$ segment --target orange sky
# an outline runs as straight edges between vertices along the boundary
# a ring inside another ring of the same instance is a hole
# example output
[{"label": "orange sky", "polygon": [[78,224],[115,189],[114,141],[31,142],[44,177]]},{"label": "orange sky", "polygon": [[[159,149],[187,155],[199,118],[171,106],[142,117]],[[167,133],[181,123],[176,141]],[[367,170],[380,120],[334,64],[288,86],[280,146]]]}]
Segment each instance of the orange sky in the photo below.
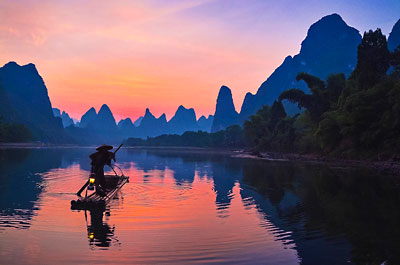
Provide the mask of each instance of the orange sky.
[{"label": "orange sky", "polygon": [[[338,4],[334,1],[322,4],[317,1],[309,0],[295,10],[287,8],[294,3],[287,0],[277,2],[256,0],[243,1],[235,0],[173,0],[169,1],[153,0],[122,1],[92,0],[83,1],[41,0],[2,0],[0,4],[0,65],[13,60],[20,64],[34,63],[46,83],[53,106],[65,110],[73,117],[78,118],[92,106],[98,110],[103,103],[108,104],[117,119],[128,117],[134,119],[143,114],[147,106],[157,117],[165,112],[170,119],[180,104],[188,108],[193,107],[196,111],[197,117],[214,113],[217,93],[221,85],[230,86],[238,112],[246,92],[256,92],[259,86],[286,57],[298,53],[301,41],[305,37],[308,27],[322,16],[335,12],[339,12],[349,24],[362,30],[371,26],[362,17],[370,9],[361,10],[359,15],[352,15],[354,8],[348,1]],[[384,0],[382,6],[387,2],[393,2],[385,10],[385,19],[378,14],[374,17],[373,25],[382,27],[385,33],[394,23],[394,17],[387,13],[399,11],[400,4],[388,0]]]}]

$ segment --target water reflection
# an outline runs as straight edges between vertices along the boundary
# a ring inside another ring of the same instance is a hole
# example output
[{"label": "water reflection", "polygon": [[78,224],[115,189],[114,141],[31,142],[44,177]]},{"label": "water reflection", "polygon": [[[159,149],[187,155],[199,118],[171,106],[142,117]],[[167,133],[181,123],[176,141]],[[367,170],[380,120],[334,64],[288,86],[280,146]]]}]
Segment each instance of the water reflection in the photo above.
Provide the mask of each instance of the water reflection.
[{"label": "water reflection", "polygon": [[0,229],[5,227],[24,228],[29,228],[32,217],[38,209],[35,204],[44,186],[42,180],[40,173],[45,172],[53,168],[57,168],[61,166],[60,152],[49,151],[48,159],[43,159],[39,154],[41,150],[21,149],[0,149]]},{"label": "water reflection", "polygon": [[[100,247],[105,248],[109,247],[112,243],[117,244],[119,240],[114,236],[115,226],[111,228],[107,222],[103,220],[104,215],[109,216],[110,214],[110,208],[106,211],[98,210],[84,211],[87,228],[89,243],[92,246]],[[90,216],[90,220],[87,219],[88,211]]]},{"label": "water reflection", "polygon": [[399,183],[399,178],[387,176],[378,176],[369,170],[361,169],[345,170],[339,169],[335,170],[316,166],[311,167],[288,165],[284,167],[280,165],[271,165],[267,167],[261,163],[251,162],[244,165],[243,183],[255,190],[244,188],[242,192],[242,198],[250,197],[254,199],[257,206],[267,217],[273,223],[282,231],[291,233],[289,239],[295,242],[299,256],[304,264],[344,264],[350,261],[357,264],[400,264],[399,255],[399,232],[400,212],[398,206],[400,202]]},{"label": "water reflection", "polygon": [[[316,165],[236,159],[220,154],[184,153],[158,150],[120,150],[116,161],[131,178],[131,183],[123,188],[124,195],[113,201],[106,212],[70,213],[69,202],[87,177],[89,166],[88,156],[92,150],[88,148],[72,149],[0,149],[0,233],[7,231],[7,238],[17,244],[25,245],[16,231],[30,231],[31,238],[37,240],[36,244],[51,247],[47,243],[55,238],[47,230],[65,234],[65,247],[80,254],[86,262],[107,260],[114,257],[116,262],[129,262],[151,264],[163,263],[184,264],[193,263],[316,264],[399,264],[400,210],[400,179],[361,169],[334,169]],[[95,257],[81,251],[88,241],[93,250],[108,249]],[[14,251],[4,243],[0,241],[0,258],[5,258],[5,253]],[[119,255],[114,250],[127,250]],[[83,213],[87,227],[82,223]],[[116,226],[121,232],[116,236]]]}]

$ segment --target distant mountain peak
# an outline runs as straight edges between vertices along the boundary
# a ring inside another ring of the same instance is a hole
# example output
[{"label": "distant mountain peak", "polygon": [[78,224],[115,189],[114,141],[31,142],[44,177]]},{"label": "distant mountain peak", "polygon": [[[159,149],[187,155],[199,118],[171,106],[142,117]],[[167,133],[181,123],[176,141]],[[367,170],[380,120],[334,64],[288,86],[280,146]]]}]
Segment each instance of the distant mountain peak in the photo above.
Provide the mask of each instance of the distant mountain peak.
[{"label": "distant mountain peak", "polygon": [[146,108],[144,118],[148,119],[149,118],[154,118],[155,120],[155,116],[150,112],[149,108]]},{"label": "distant mountain peak", "polygon": [[211,128],[213,123],[213,115],[209,115],[207,119],[203,114],[198,120],[197,122],[199,127],[199,130],[207,132],[211,132]]},{"label": "distant mountain peak", "polygon": [[36,67],[35,64],[31,63],[21,66],[17,63],[14,61],[10,61],[3,66],[6,68],[15,69],[20,68],[25,69],[36,75],[39,75],[39,72],[38,72]]},{"label": "distant mountain peak", "polygon": [[143,116],[141,116],[137,119],[136,119],[134,123],[133,123],[136,127],[140,126],[142,119],[143,121]]},{"label": "distant mountain peak", "polygon": [[20,65],[14,61],[11,61],[7,63],[2,67],[4,68],[15,67],[19,67]]},{"label": "distant mountain peak", "polygon": [[111,112],[111,111],[107,104],[103,104],[100,109],[99,112],[99,113],[103,111]]},{"label": "distant mountain peak", "polygon": [[314,56],[319,53],[323,53],[331,47],[335,46],[342,43],[342,40],[354,38],[354,36],[359,35],[359,31],[356,29],[347,25],[340,15],[335,13],[330,15],[325,16],[316,22],[312,24],[308,30],[306,37],[301,44],[301,49],[300,54]]},{"label": "distant mountain peak", "polygon": [[220,89],[218,97],[223,96],[232,96],[231,89],[228,87],[224,85],[222,85]]},{"label": "distant mountain peak", "polygon": [[181,134],[185,132],[186,131],[196,131],[200,128],[199,127],[197,123],[196,116],[195,112],[193,108],[186,108],[182,105],[180,105],[176,111],[174,116],[169,120],[168,125],[168,132],[174,134]]},{"label": "distant mountain peak", "polygon": [[164,112],[158,119],[159,120],[165,122],[163,121],[168,122],[166,120],[166,116]]},{"label": "distant mountain peak", "polygon": [[222,107],[227,108],[230,110],[228,111],[235,110],[233,102],[232,93],[230,88],[226,86],[221,86],[218,96],[217,101],[216,112],[219,106]]},{"label": "distant mountain peak", "polygon": [[238,122],[238,114],[235,109],[234,103],[233,102],[232,93],[229,87],[225,86],[221,86],[218,95],[214,117],[212,127],[212,132],[214,132],[225,129],[227,127]]},{"label": "distant mountain peak", "polygon": [[195,112],[193,108],[186,108],[182,105],[180,105],[175,113],[174,118],[175,116],[188,115],[194,115],[195,117]]},{"label": "distant mountain peak", "polygon": [[[318,33],[318,31],[335,28],[339,28],[348,27],[348,26],[341,16],[336,13],[333,13],[333,14],[325,16],[320,19],[311,25],[308,31],[307,35],[311,34]],[[330,34],[330,32],[319,32],[321,33],[325,33]]]},{"label": "distant mountain peak", "polygon": [[[340,15],[335,13],[324,17],[311,25],[304,40],[302,41],[300,52],[292,57],[288,56],[284,59],[283,63],[262,83],[255,95],[247,93],[242,105],[240,115],[240,123],[244,122],[250,115],[254,114],[264,105],[272,105],[283,91],[295,87],[300,89],[307,93],[309,92],[309,88],[303,83],[296,80],[297,73],[305,72],[325,80],[331,73],[344,73],[347,77],[354,69],[357,62],[357,48],[361,41],[361,36],[358,30],[352,27],[347,25]],[[298,112],[298,108],[286,101],[283,101],[287,114],[292,115]]]},{"label": "distant mountain peak", "polygon": [[97,126],[98,126],[105,129],[111,129],[116,126],[116,122],[112,113],[112,112],[108,106],[109,105],[103,104],[100,109],[98,113],[97,122],[98,123]]},{"label": "distant mountain peak", "polygon": [[53,113],[55,117],[60,117],[61,116],[61,112],[60,109],[56,108],[53,108]]},{"label": "distant mountain peak", "polygon": [[128,133],[128,134],[132,132],[132,131],[135,127],[130,118],[125,118],[127,119],[121,119],[118,123],[117,127],[123,131],[123,133]]},{"label": "distant mountain peak", "polygon": [[94,107],[92,107],[85,113],[95,113],[97,116],[97,113]]},{"label": "distant mountain peak", "polygon": [[182,105],[180,105],[177,110],[179,111],[180,110],[188,110]]},{"label": "distant mountain peak", "polygon": [[[129,123],[132,123],[132,120],[130,118],[126,118],[125,121]],[[122,120],[121,119],[121,121],[122,121]]]},{"label": "distant mountain peak", "polygon": [[329,22],[327,21],[332,22],[341,23],[347,25],[340,15],[336,13],[331,13],[333,14],[327,15],[323,17],[318,21],[315,23],[314,24],[318,23],[319,22]]},{"label": "distant mountain peak", "polygon": [[28,64],[23,66],[23,68],[27,69],[34,74],[39,74],[35,65],[36,64],[30,63]]},{"label": "distant mountain peak", "polygon": [[392,29],[391,33],[389,34],[388,41],[388,48],[392,53],[400,44],[400,18],[395,24]]},{"label": "distant mountain peak", "polygon": [[95,122],[97,118],[97,113],[94,107],[91,107],[89,110],[82,115],[79,126],[83,128],[88,126],[91,123]]},{"label": "distant mountain peak", "polygon": [[48,94],[48,91],[41,76],[37,71],[33,64],[21,66],[12,60],[0,68],[0,82],[2,86],[0,101],[0,115],[7,121],[23,124],[30,129],[34,140],[40,140],[57,142],[61,142],[68,138],[64,133],[61,119],[55,117]]}]

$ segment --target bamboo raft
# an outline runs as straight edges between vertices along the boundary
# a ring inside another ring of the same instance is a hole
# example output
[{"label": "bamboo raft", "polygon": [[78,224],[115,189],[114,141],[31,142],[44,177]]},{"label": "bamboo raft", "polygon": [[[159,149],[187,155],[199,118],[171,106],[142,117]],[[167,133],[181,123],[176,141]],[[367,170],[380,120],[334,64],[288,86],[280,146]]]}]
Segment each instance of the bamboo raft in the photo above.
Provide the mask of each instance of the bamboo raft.
[{"label": "bamboo raft", "polygon": [[98,209],[96,210],[105,209],[106,204],[116,195],[116,193],[129,181],[129,177],[122,174],[120,175],[105,175],[106,185],[105,196],[101,196],[95,192],[88,195],[88,186],[86,189],[86,193],[85,197],[82,197],[76,200],[71,200],[71,210],[87,210]]}]

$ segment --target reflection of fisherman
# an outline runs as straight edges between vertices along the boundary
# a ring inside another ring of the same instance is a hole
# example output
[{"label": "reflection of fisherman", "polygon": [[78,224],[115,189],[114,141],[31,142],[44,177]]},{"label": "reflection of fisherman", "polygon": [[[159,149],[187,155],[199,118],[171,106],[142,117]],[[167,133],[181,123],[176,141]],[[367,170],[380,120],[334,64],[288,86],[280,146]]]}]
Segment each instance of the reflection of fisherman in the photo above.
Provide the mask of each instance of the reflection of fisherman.
[{"label": "reflection of fisherman", "polygon": [[[90,245],[94,244],[95,245],[99,247],[109,247],[114,237],[114,228],[112,228],[105,222],[103,222],[103,211],[97,210],[94,210],[90,211],[90,219],[91,221],[89,226],[87,223],[88,238],[89,236]],[[85,214],[85,219],[86,217],[86,212]]]},{"label": "reflection of fisherman", "polygon": [[95,149],[98,151],[94,153],[89,156],[91,160],[91,175],[94,175],[95,179],[96,191],[99,195],[103,195],[106,188],[106,184],[104,174],[104,166],[106,165],[111,166],[111,162],[112,158],[115,162],[116,161],[115,157],[115,153],[111,152],[108,151],[114,148],[113,147],[108,145],[103,145]]}]

